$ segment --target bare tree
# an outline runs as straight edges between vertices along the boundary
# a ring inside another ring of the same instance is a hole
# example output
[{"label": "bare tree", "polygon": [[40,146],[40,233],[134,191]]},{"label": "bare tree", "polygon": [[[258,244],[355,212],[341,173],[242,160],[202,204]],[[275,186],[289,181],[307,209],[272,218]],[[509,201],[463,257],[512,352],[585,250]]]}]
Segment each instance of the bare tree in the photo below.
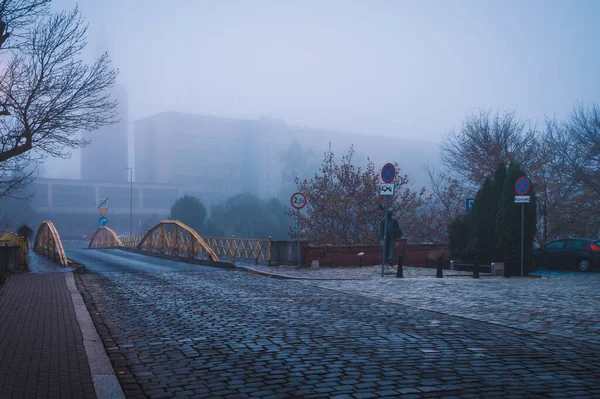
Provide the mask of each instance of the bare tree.
[{"label": "bare tree", "polygon": [[[81,54],[86,45],[86,27],[78,9],[47,16],[40,15],[40,11],[47,11],[46,1],[32,0],[5,0],[0,5],[0,17],[7,28],[15,27],[3,43],[11,49],[2,51],[7,59],[4,70],[0,73],[0,105],[2,109],[0,123],[0,194],[9,195],[14,190],[31,181],[32,173],[25,170],[35,170],[35,165],[48,157],[69,157],[72,150],[86,145],[87,141],[76,134],[81,130],[91,131],[116,121],[116,102],[110,98],[108,90],[115,82],[117,71],[111,68],[109,59],[106,53],[90,66],[81,61]],[[15,181],[13,176],[22,176],[21,180]]]},{"label": "bare tree", "polygon": [[454,131],[444,136],[441,146],[441,159],[444,166],[450,174],[476,187],[482,183],[486,176],[492,175],[500,162],[507,164],[514,160],[519,161],[527,171],[533,160],[535,131],[535,127],[530,127],[527,123],[517,118],[515,112],[497,113],[493,115],[491,111],[479,110],[468,116],[459,132]]},{"label": "bare tree", "polygon": [[564,125],[562,129],[555,129],[554,133],[552,137],[553,145],[560,149],[565,171],[573,181],[585,188],[589,189],[600,195],[600,107],[594,105],[587,107],[580,103],[573,111],[570,117]]},{"label": "bare tree", "polygon": [[29,26],[33,24],[42,16],[48,13],[49,9],[50,0],[0,0],[0,48],[5,50],[8,48],[16,48],[22,42],[24,34]]}]

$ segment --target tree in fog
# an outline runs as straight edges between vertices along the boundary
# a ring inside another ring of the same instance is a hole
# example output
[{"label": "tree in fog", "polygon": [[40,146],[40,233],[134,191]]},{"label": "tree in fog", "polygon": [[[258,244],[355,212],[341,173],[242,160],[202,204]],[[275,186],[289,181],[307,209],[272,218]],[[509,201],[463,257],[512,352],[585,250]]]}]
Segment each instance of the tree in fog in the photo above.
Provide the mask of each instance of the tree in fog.
[{"label": "tree in fog", "polygon": [[555,127],[552,136],[552,144],[560,150],[561,160],[569,177],[583,189],[588,189],[600,194],[600,107],[596,105],[589,106],[577,105],[568,119],[561,128]]},{"label": "tree in fog", "polygon": [[213,204],[203,234],[213,236],[229,236],[234,235],[240,238],[266,238],[270,236],[275,240],[286,240],[288,226],[291,224],[291,220],[286,214],[287,207],[280,201],[274,198],[269,200],[263,200],[250,193],[245,193],[231,197],[223,203]]},{"label": "tree in fog", "polygon": [[515,112],[506,112],[502,114],[484,110],[477,110],[467,117],[459,131],[453,131],[444,136],[441,146],[441,159],[444,166],[451,174],[476,187],[483,183],[485,177],[494,173],[501,161],[508,165],[515,160],[520,162],[527,170],[531,170],[530,164],[535,161],[535,129],[526,122],[518,118]]},{"label": "tree in fog", "polygon": [[198,198],[191,196],[185,195],[182,197],[177,199],[171,207],[170,214],[170,220],[177,220],[189,226],[197,232],[201,232],[203,229],[206,216],[206,208],[200,201]]},{"label": "tree in fog", "polygon": [[600,233],[598,226],[600,222],[596,205],[600,200],[600,109],[597,105],[585,106],[581,104],[575,107],[568,119],[562,122],[548,121],[543,142],[550,152],[549,162],[543,164],[546,171],[548,184],[538,189],[544,195],[540,198],[543,209],[544,200],[546,207],[544,217],[547,217],[548,236],[549,240],[570,235],[594,237]]},{"label": "tree in fog", "polygon": [[430,226],[446,226],[446,228],[435,228],[441,239],[447,239],[447,229],[451,222],[465,213],[465,202],[468,197],[473,198],[487,176],[492,176],[500,164],[507,165],[514,161],[518,161],[534,176],[542,164],[537,149],[537,132],[536,127],[518,117],[515,112],[502,113],[479,109],[467,116],[460,129],[452,131],[444,136],[440,148],[441,152],[442,170],[437,172],[431,168],[427,168],[433,197],[432,208],[429,213]]},{"label": "tree in fog", "polygon": [[108,90],[115,82],[117,71],[111,68],[108,55],[104,54],[91,65],[85,64],[81,58],[86,44],[86,26],[78,9],[50,15],[48,2],[39,0],[2,0],[0,4],[0,53],[4,61],[0,75],[0,196],[7,195],[31,181],[35,174],[36,165],[47,157],[69,157],[73,149],[84,146],[88,143],[76,133],[81,130],[91,131],[116,121],[115,109],[116,103],[109,96]]},{"label": "tree in fog", "polygon": [[[379,223],[383,216],[385,198],[379,195],[380,176],[374,165],[370,160],[365,167],[355,166],[354,161],[354,150],[351,146],[349,150],[338,162],[331,148],[325,154],[320,168],[313,178],[304,180],[297,179],[297,190],[306,196],[307,204],[300,214],[301,237],[313,243],[345,245],[364,244],[373,244],[379,242],[378,233]],[[405,234],[409,236],[416,234],[421,226],[416,223],[416,217],[427,198],[423,189],[416,192],[409,187],[409,178],[398,171],[395,181],[395,190],[390,202],[393,213],[398,219]],[[290,229],[290,236],[296,237],[295,229]],[[296,211],[289,210],[289,215],[295,217]]]}]

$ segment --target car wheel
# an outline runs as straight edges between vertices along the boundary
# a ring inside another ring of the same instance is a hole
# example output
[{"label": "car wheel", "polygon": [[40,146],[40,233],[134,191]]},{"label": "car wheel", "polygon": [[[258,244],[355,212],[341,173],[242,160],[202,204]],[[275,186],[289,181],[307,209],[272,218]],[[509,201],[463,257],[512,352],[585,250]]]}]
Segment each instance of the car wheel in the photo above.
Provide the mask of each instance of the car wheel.
[{"label": "car wheel", "polygon": [[579,270],[585,272],[589,271],[590,269],[590,263],[588,260],[582,259],[578,261],[577,265]]}]

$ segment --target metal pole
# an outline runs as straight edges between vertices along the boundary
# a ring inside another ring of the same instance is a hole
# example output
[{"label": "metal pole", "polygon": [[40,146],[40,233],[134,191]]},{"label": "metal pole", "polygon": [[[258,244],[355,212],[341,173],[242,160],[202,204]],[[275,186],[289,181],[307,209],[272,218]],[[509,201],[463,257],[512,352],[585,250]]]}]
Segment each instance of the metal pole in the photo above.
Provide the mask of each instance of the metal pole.
[{"label": "metal pole", "polygon": [[301,257],[300,238],[300,211],[301,210],[297,209],[297,245],[298,255],[297,253],[298,261],[298,267],[300,267],[301,263]]},{"label": "metal pole", "polygon": [[128,168],[130,169],[130,237],[134,236],[133,235],[133,221],[132,212],[133,206],[132,191],[133,193],[132,184],[132,172],[133,168],[132,167]]},{"label": "metal pole", "polygon": [[389,207],[389,196],[386,196],[386,205],[384,211],[384,231],[383,240],[382,261],[382,265],[381,272],[382,278],[384,275],[385,259],[387,240],[387,214]]},{"label": "metal pole", "polygon": [[524,275],[524,203],[522,203],[521,222],[521,255],[520,259],[521,263],[521,277],[525,276]]},{"label": "metal pole", "polygon": [[544,247],[546,246],[547,242],[547,196],[545,193],[544,200]]}]

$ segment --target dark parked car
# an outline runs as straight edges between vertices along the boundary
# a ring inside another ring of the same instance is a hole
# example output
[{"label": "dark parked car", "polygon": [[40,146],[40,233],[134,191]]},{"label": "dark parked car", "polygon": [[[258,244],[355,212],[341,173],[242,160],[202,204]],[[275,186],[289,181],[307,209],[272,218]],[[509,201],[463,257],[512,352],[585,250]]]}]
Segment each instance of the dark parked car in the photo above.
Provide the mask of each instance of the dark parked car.
[{"label": "dark parked car", "polygon": [[600,241],[592,239],[570,238],[554,241],[549,243],[544,247],[538,248],[534,250],[534,257],[536,268],[561,269],[571,269],[575,268],[581,271],[588,271],[600,265]]}]

